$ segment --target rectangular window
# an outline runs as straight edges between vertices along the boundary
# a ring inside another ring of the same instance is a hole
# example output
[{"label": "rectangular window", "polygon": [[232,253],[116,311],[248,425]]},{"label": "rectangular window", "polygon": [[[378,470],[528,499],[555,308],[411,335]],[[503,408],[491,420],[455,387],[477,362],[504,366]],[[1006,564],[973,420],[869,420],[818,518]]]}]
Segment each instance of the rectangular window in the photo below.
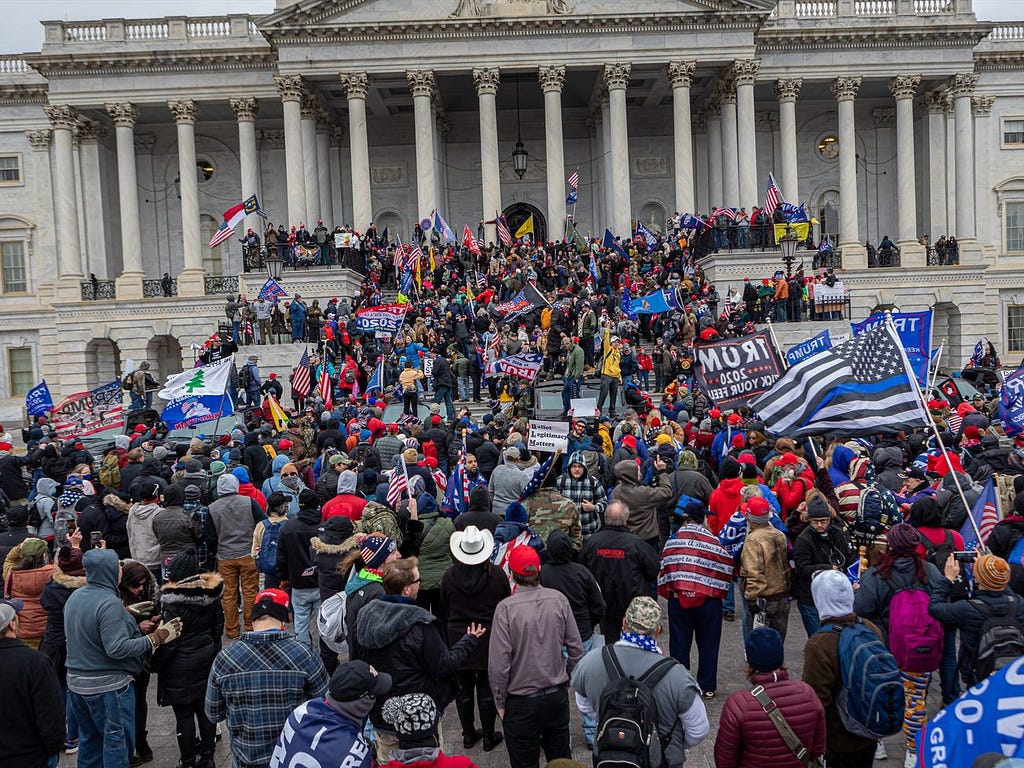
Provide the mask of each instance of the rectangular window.
[{"label": "rectangular window", "polygon": [[1020,145],[1024,145],[1024,119],[1007,119],[1003,121],[1003,146]]},{"label": "rectangular window", "polygon": [[4,294],[21,293],[27,292],[27,279],[24,252],[24,241],[5,241],[0,243],[0,277],[2,277],[2,289]]},{"label": "rectangular window", "polygon": [[32,349],[25,347],[8,348],[8,363],[10,374],[10,387],[11,397],[23,397],[35,385],[32,356]]},{"label": "rectangular window", "polygon": [[21,178],[20,155],[2,155],[0,158],[0,185],[20,185],[22,180]]},{"label": "rectangular window", "polygon": [[1011,305],[1007,307],[1007,340],[1008,351],[1015,352],[1024,351],[1024,305]]},{"label": "rectangular window", "polygon": [[1024,251],[1024,202],[1008,202],[1005,204],[1006,224],[1006,248],[1007,252],[1017,252]]}]

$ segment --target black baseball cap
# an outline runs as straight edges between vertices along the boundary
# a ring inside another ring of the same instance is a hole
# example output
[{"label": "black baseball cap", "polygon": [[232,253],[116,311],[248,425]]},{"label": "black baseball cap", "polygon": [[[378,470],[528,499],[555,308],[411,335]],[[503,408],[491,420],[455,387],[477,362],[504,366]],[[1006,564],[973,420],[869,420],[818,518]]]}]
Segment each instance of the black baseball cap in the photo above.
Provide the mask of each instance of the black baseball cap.
[{"label": "black baseball cap", "polygon": [[392,687],[392,678],[389,673],[379,672],[365,661],[355,660],[340,665],[332,675],[329,686],[329,696],[336,701],[353,701],[368,695],[382,696],[388,693]]}]

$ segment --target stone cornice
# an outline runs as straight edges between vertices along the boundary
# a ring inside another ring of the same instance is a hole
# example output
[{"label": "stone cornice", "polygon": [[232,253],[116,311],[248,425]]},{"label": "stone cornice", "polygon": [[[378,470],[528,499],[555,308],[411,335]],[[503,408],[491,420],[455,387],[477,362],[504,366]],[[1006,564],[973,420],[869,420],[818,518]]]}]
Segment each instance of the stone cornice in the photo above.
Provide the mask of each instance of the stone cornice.
[{"label": "stone cornice", "polygon": [[26,56],[29,65],[47,79],[78,77],[84,74],[95,75],[114,75],[145,74],[157,72],[191,72],[204,71],[276,69],[278,60],[274,51],[243,49],[230,50],[212,46],[208,49],[196,51],[136,51],[76,54],[72,56],[54,56],[41,54]]},{"label": "stone cornice", "polygon": [[47,84],[2,84],[0,88],[0,105],[33,104],[46,103],[48,91]]},{"label": "stone cornice", "polygon": [[793,27],[766,25],[755,33],[755,42],[758,54],[801,51],[914,48],[974,47],[990,33],[993,24],[972,22],[930,25],[874,24],[868,26],[844,28],[834,24],[811,27],[803,24]]}]

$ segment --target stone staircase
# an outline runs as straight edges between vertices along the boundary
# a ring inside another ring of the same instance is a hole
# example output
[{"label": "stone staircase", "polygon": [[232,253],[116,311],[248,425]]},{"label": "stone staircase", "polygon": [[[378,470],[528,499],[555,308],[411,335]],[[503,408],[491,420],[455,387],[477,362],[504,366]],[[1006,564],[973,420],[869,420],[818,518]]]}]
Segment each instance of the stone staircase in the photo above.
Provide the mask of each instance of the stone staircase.
[{"label": "stone staircase", "polygon": [[[774,333],[780,351],[784,356],[787,349],[809,339],[827,329],[833,338],[845,334],[851,334],[850,322],[846,320],[837,320],[835,321],[811,321],[796,323],[772,323],[770,327]],[[758,325],[758,330],[768,329],[769,325]]]}]

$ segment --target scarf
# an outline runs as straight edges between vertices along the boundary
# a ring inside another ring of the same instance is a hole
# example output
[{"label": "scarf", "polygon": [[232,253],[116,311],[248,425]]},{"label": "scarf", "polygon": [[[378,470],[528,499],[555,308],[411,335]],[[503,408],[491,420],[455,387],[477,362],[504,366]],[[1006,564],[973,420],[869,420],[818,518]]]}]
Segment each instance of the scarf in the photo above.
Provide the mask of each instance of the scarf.
[{"label": "scarf", "polygon": [[79,488],[73,488],[64,491],[58,498],[59,507],[74,507],[79,500],[83,498],[84,494],[83,490]]},{"label": "scarf", "polygon": [[368,581],[382,582],[382,570],[366,567],[365,567],[358,572],[358,576]]},{"label": "scarf", "polygon": [[622,632],[620,636],[621,641],[652,653],[663,655],[662,649],[658,646],[654,637],[631,632]]}]

